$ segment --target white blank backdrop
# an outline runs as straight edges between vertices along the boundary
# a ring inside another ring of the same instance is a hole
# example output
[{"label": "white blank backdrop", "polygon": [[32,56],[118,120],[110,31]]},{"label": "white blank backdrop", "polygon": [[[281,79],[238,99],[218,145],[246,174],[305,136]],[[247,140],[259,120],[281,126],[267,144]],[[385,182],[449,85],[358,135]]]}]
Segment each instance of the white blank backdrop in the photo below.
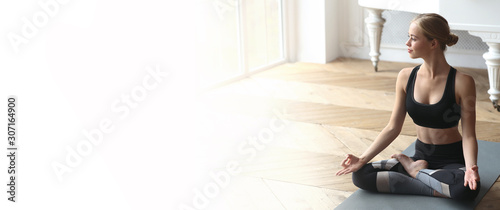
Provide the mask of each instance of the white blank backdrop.
[{"label": "white blank backdrop", "polygon": [[[7,192],[0,195],[0,209],[175,209],[182,202],[189,202],[196,180],[207,176],[196,158],[203,148],[202,142],[193,131],[196,124],[196,82],[192,79],[196,69],[192,68],[195,31],[193,27],[196,16],[193,1],[143,0],[139,1],[97,0],[74,1],[38,0],[34,1],[0,1],[0,33],[2,37],[0,52],[0,78],[1,116],[6,117],[7,95],[17,95],[18,99],[18,200],[13,204],[7,200]],[[1,159],[0,183],[7,183],[7,158],[3,155]],[[54,165],[64,165],[66,170],[57,175]],[[90,133],[90,137],[101,141],[91,145],[85,132]],[[0,149],[6,151],[7,143],[2,143]],[[4,193],[8,187],[3,184],[0,188]],[[75,151],[81,158],[74,158]],[[74,165],[68,167],[68,161]]]}]

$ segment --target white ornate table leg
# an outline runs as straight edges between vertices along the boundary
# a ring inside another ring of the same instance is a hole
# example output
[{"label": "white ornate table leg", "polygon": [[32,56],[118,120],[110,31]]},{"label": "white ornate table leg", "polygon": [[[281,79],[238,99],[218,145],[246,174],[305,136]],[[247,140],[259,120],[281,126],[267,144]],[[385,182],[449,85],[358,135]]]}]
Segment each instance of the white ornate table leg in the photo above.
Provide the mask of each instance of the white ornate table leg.
[{"label": "white ornate table leg", "polygon": [[484,42],[486,42],[489,47],[488,52],[484,53],[482,57],[486,60],[486,64],[488,68],[488,73],[489,83],[490,87],[488,91],[489,97],[493,104],[494,108],[500,111],[500,106],[499,102],[500,96],[500,33],[484,32],[480,32],[470,31],[469,33],[473,35],[481,37]]},{"label": "white ornate table leg", "polygon": [[487,42],[489,47],[489,51],[482,56],[486,61],[488,68],[488,75],[490,87],[488,91],[489,97],[492,102],[494,107],[500,112],[499,98],[500,100],[500,43]]},{"label": "white ornate table leg", "polygon": [[380,53],[380,47],[381,37],[383,26],[386,20],[382,18],[382,14],[383,10],[370,8],[365,8],[368,12],[368,16],[365,20],[366,25],[368,30],[370,48],[370,52],[369,55],[373,64],[375,71],[379,70],[378,69],[378,64]]}]

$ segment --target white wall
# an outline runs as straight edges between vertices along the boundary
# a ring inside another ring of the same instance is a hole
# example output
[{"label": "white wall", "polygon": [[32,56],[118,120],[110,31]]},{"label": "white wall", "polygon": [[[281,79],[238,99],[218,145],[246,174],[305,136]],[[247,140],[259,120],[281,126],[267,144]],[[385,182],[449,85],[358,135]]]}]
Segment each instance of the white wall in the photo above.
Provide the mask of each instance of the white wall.
[{"label": "white wall", "polygon": [[340,55],[338,41],[339,30],[338,25],[338,1],[324,0],[295,0],[286,2],[287,18],[288,52],[290,62],[302,62],[327,63],[335,59]]},{"label": "white wall", "polygon": [[339,1],[335,0],[333,1],[329,0],[325,0],[325,28],[326,26],[325,35],[325,42],[326,46],[325,53],[326,53],[325,57],[325,61],[328,62],[335,60],[336,58],[340,56],[339,43],[339,30],[340,32],[339,23],[339,15],[338,11],[340,10],[339,5]]}]

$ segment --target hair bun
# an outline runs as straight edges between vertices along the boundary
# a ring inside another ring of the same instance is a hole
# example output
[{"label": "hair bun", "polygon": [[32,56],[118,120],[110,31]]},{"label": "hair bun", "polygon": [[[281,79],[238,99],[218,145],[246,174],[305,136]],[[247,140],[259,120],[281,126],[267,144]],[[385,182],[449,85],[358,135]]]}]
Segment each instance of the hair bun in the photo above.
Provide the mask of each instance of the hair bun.
[{"label": "hair bun", "polygon": [[449,37],[447,41],[447,45],[446,43],[447,46],[451,46],[455,45],[458,41],[459,37],[458,39],[458,36],[452,33],[451,34],[450,32]]}]

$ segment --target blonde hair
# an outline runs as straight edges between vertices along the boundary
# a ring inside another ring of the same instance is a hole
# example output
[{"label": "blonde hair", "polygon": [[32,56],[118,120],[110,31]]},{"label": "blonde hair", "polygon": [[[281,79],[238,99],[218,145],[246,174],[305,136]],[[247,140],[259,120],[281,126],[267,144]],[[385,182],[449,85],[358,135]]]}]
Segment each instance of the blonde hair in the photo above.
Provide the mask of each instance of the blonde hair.
[{"label": "blonde hair", "polygon": [[420,29],[425,36],[430,40],[436,39],[439,43],[442,50],[446,50],[446,46],[451,46],[455,45],[458,41],[458,36],[450,32],[450,29],[447,20],[439,14],[431,13],[423,13],[425,14],[420,14],[414,18],[411,22],[416,24]]}]

